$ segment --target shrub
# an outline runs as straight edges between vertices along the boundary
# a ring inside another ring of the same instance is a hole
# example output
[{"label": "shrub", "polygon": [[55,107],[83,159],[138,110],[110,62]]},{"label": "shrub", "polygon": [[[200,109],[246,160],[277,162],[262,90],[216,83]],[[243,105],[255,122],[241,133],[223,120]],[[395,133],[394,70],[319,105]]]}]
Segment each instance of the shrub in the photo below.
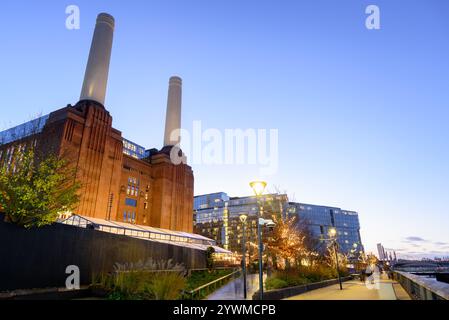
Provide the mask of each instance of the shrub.
[{"label": "shrub", "polygon": [[315,265],[315,266],[292,268],[284,270],[276,271],[273,276],[267,279],[266,284],[266,289],[274,289],[297,286],[337,278],[337,272],[332,268],[328,266],[324,265]]},{"label": "shrub", "polygon": [[336,278],[337,276],[337,272],[333,268],[323,265],[317,265],[310,268],[307,268],[304,272],[304,276],[312,282],[317,282]]},{"label": "shrub", "polygon": [[228,282],[232,278],[230,277],[213,286],[206,288],[195,293],[193,297],[188,292],[223,277],[232,273],[234,271],[231,269],[219,269],[217,270],[202,270],[192,271],[190,275],[187,279],[187,282],[183,299],[196,299],[200,300],[204,298],[220,286]]},{"label": "shrub", "polygon": [[212,247],[208,247],[206,251],[206,264],[208,269],[213,269],[214,265],[214,259],[215,249]]},{"label": "shrub", "polygon": [[181,293],[186,284],[186,280],[180,273],[176,272],[164,272],[161,274],[157,274],[147,286],[145,291],[149,293],[154,296],[155,300],[175,300],[179,299]]},{"label": "shrub", "polygon": [[94,288],[100,288],[108,292],[108,298],[112,300],[127,300],[131,299],[138,300],[174,300],[179,299],[186,283],[184,276],[185,271],[182,265],[174,264],[171,260],[165,261],[158,261],[150,259],[145,262],[122,264],[116,264],[114,273],[107,275],[100,275],[93,284]]},{"label": "shrub", "polygon": [[152,281],[155,276],[155,272],[143,271],[131,271],[127,272],[119,272],[114,275],[113,286],[111,291],[115,297],[122,299],[144,299],[146,300],[153,299],[154,295],[147,287]]},{"label": "shrub", "polygon": [[205,270],[197,271],[193,271],[187,279],[187,283],[186,288],[187,291],[193,290],[203,285],[218,279],[227,275],[228,275],[234,271],[232,270],[226,269],[223,269],[219,270],[215,270],[203,271]]},{"label": "shrub", "polygon": [[269,279],[277,279],[281,281],[287,285],[282,286],[285,287],[297,286],[305,284],[308,282],[306,278],[297,270],[293,269],[286,269],[288,270],[279,271],[275,272],[273,276]]},{"label": "shrub", "polygon": [[265,285],[266,289],[270,290],[271,289],[277,289],[284,288],[289,286],[287,282],[281,279],[271,277],[273,278],[268,278],[265,283]]}]

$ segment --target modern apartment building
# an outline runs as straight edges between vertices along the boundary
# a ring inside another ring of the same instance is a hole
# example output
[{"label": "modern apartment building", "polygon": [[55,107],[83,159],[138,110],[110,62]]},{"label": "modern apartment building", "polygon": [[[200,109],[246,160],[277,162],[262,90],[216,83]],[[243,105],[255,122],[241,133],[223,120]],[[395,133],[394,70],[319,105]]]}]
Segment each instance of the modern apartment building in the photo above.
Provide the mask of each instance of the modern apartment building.
[{"label": "modern apartment building", "polygon": [[364,249],[360,234],[360,226],[358,213],[354,211],[346,210],[336,207],[290,202],[288,211],[291,216],[293,214],[298,216],[301,223],[305,223],[312,235],[317,241],[318,245],[317,249],[320,251],[325,249],[329,244],[329,231],[330,228],[335,228],[337,232],[337,241],[340,251],[348,255],[358,256]]}]

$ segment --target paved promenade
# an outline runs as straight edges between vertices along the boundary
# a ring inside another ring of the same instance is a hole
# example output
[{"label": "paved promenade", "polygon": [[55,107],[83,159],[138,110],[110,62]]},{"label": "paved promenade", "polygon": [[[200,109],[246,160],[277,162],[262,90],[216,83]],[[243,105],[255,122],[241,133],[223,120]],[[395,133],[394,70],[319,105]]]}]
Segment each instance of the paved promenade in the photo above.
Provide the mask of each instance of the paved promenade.
[{"label": "paved promenade", "polygon": [[[380,279],[368,287],[362,282],[358,280],[352,280],[343,283],[343,290],[340,290],[338,284],[323,288],[307,292],[303,294],[288,298],[285,300],[410,300],[409,296],[401,286],[400,284],[395,281],[388,279],[386,275],[381,275]],[[206,300],[243,300],[243,283],[242,276],[230,282],[207,297]],[[247,299],[251,300],[253,295],[258,289],[259,283],[257,274],[248,274],[247,281]]]},{"label": "paved promenade", "polygon": [[352,280],[343,283],[343,290],[340,289],[338,284],[304,293],[287,299],[285,300],[410,300],[410,298],[403,288],[396,281],[390,280],[385,275],[381,275],[380,280],[377,280],[373,285],[367,286],[359,280]]}]

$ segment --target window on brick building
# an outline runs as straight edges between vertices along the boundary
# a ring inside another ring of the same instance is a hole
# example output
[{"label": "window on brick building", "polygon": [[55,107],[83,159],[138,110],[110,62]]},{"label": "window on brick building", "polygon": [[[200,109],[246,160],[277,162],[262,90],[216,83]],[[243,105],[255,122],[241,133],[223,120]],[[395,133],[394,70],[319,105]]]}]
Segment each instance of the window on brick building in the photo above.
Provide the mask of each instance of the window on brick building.
[{"label": "window on brick building", "polygon": [[137,207],[137,200],[129,198],[126,198],[125,200],[125,204],[128,206]]}]

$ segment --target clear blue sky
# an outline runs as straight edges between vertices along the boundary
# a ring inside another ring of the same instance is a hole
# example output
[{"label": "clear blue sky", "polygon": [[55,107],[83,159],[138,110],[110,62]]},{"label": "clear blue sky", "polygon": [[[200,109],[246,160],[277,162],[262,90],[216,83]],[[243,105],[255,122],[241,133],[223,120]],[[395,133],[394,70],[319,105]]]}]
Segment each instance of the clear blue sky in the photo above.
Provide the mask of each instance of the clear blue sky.
[{"label": "clear blue sky", "polygon": [[[125,137],[148,147],[161,147],[168,78],[176,73],[184,78],[184,124],[188,129],[193,120],[201,120],[205,128],[253,128],[280,129],[280,170],[268,180],[273,191],[275,184],[297,201],[342,207],[360,212],[363,240],[370,251],[378,241],[405,254],[449,255],[449,52],[449,2],[444,0],[346,1],[173,0],[169,1],[1,1],[0,3],[0,70],[1,106],[0,129],[23,122],[40,113],[47,113],[78,100],[96,15],[104,10],[116,17],[116,27],[106,106],[114,118],[114,126],[123,131]],[[196,194],[225,191],[232,195],[250,194],[248,183],[259,173],[255,166],[212,166],[194,165]],[[379,5],[381,12],[381,30],[374,31],[365,29],[365,7],[370,4]],[[65,28],[65,7],[71,4],[79,5],[81,12],[81,30],[70,31]]]}]

